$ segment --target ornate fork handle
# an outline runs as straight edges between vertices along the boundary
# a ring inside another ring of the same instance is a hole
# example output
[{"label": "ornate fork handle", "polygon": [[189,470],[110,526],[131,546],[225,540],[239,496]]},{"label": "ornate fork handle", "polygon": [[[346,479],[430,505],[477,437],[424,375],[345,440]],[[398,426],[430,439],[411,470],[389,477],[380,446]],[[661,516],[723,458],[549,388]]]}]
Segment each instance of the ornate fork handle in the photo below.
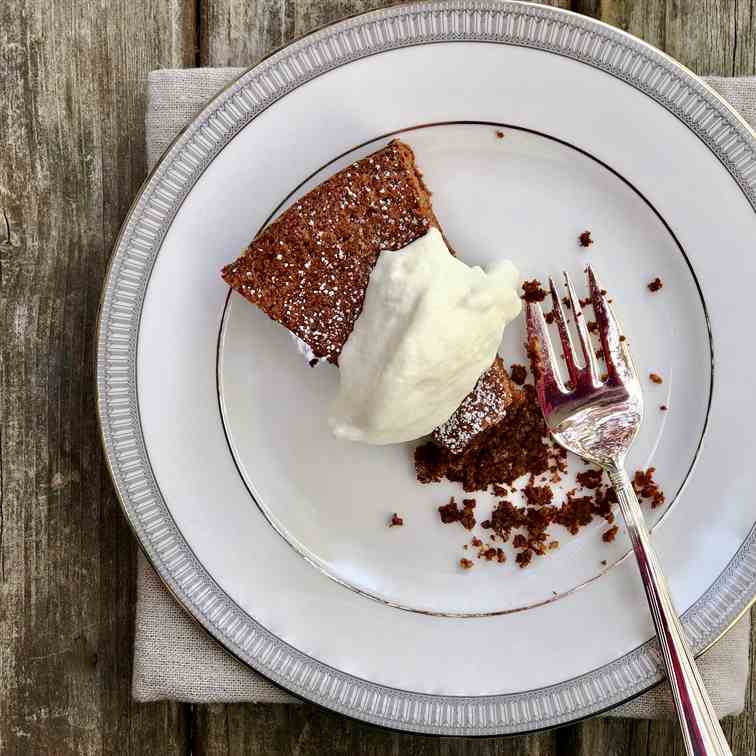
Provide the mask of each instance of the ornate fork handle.
[{"label": "ornate fork handle", "polygon": [[676,708],[681,723],[686,751],[690,756],[733,756],[728,745],[686,640],[682,626],[675,610],[656,554],[652,546],[639,503],[627,474],[622,467],[609,467],[607,472],[615,489],[641,573],[642,580],[658,637]]}]

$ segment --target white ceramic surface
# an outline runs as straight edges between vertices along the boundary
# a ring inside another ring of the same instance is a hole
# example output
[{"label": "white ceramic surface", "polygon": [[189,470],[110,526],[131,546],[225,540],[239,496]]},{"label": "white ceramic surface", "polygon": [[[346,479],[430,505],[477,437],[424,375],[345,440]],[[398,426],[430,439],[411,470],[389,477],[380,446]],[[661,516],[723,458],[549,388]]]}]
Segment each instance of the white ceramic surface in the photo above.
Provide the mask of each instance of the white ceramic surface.
[{"label": "white ceramic surface", "polygon": [[[631,558],[588,585],[541,607],[489,617],[448,618],[395,608],[347,589],[324,572],[393,603],[427,612],[502,612],[541,601],[596,576],[598,560],[618,558],[628,546],[622,537],[609,548],[598,542],[598,526],[582,533],[530,570],[480,565],[466,575],[453,569],[465,533],[437,523],[434,509],[452,488],[415,485],[406,448],[372,450],[329,439],[322,420],[335,384],[333,370],[308,370],[282,330],[235,295],[223,320],[227,292],[217,273],[306,179],[319,180],[347,160],[380,146],[389,133],[450,121],[487,122],[436,126],[406,132],[434,192],[434,206],[454,246],[472,263],[510,255],[526,273],[574,272],[590,258],[608,283],[641,369],[665,375],[663,387],[647,386],[648,415],[634,465],[656,464],[668,494],[680,487],[693,460],[712,400],[702,453],[682,495],[657,526],[653,537],[693,643],[699,650],[714,640],[753,599],[756,555],[752,417],[750,378],[736,364],[750,338],[750,301],[731,297],[731,275],[745,288],[754,280],[756,147],[753,135],[703,84],[664,57],[625,35],[569,14],[512,3],[436,3],[375,12],[308,37],[261,64],[210,105],[170,150],[133,209],[119,242],[105,291],[98,354],[99,407],[109,464],[125,511],[161,576],[198,621],[240,658],[300,695],[361,719],[404,729],[452,734],[515,732],[571,721],[626,699],[660,679],[650,620]],[[248,485],[277,524],[321,569],[301,557],[254,505]],[[501,351],[514,362],[521,336],[513,325]],[[713,395],[709,396],[711,355],[703,303],[709,311],[715,365]],[[576,245],[576,235],[589,227],[597,243],[584,253]],[[406,516],[406,528],[388,531],[384,519],[394,510]],[[653,296],[643,286],[658,274],[666,284]],[[603,616],[586,634],[586,617]],[[498,141],[491,124],[506,124]]]}]

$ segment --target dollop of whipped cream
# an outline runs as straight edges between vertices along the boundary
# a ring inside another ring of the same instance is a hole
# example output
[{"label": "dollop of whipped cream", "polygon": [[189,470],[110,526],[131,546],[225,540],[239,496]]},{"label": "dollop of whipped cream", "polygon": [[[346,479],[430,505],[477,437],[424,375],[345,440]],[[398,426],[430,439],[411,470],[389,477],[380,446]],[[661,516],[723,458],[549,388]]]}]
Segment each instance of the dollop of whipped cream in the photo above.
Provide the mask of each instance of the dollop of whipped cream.
[{"label": "dollop of whipped cream", "polygon": [[335,436],[376,445],[404,442],[429,434],[435,427],[448,420],[495,358],[504,327],[521,312],[521,301],[517,293],[519,274],[510,261],[499,263],[486,273],[481,267],[471,267],[450,254],[440,232],[432,227],[428,233],[401,250],[381,253],[370,276],[362,310],[339,356],[340,382],[338,394],[330,409],[329,422]]}]

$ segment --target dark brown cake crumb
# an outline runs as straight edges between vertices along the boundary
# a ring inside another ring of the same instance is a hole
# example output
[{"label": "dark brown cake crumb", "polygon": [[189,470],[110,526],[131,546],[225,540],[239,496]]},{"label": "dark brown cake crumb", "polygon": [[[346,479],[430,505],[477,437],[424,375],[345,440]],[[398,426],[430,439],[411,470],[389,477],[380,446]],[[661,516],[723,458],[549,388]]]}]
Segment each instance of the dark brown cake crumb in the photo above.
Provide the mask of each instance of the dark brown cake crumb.
[{"label": "dark brown cake crumb", "polygon": [[648,284],[647,288],[652,292],[656,292],[663,288],[663,283],[659,277],[657,277]]},{"label": "dark brown cake crumb", "polygon": [[656,373],[653,372],[649,374],[649,376],[650,380],[654,383],[658,385],[663,383],[663,380],[661,376]]},{"label": "dark brown cake crumb", "polygon": [[586,325],[589,332],[592,333],[596,332],[598,329],[598,325],[596,321],[588,321]]},{"label": "dark brown cake crumb", "polygon": [[463,501],[463,509],[459,508],[454,497],[451,498],[448,504],[438,507],[438,510],[442,523],[447,524],[455,522],[460,522],[467,530],[471,530],[476,524],[476,520],[473,513],[476,503],[475,499],[467,499]]},{"label": "dark brown cake crumb", "polygon": [[492,486],[492,491],[495,496],[499,497],[503,497],[508,495],[509,493],[508,489],[495,483]]},{"label": "dark brown cake crumb", "polygon": [[474,563],[470,560],[466,558],[463,558],[459,560],[459,564],[462,569],[467,570],[471,569],[472,568]]},{"label": "dark brown cake crumb", "polygon": [[603,478],[603,471],[600,469],[587,469],[576,474],[576,481],[581,487],[589,489],[596,489],[601,485]]},{"label": "dark brown cake crumb", "polygon": [[665,502],[665,496],[658,484],[653,477],[656,470],[653,466],[644,471],[640,470],[635,472],[632,484],[637,496],[640,498],[650,500],[653,509]]},{"label": "dark brown cake crumb", "polygon": [[620,342],[624,342],[626,341],[626,337],[624,335],[620,335],[619,338]]},{"label": "dark brown cake crumb", "polygon": [[593,242],[590,231],[588,230],[582,232],[579,236],[579,242],[581,247],[586,247],[590,246]]},{"label": "dark brown cake crumb", "polygon": [[513,364],[510,369],[510,377],[512,381],[516,384],[521,386],[525,383],[527,376],[527,369],[524,365],[518,364]]},{"label": "dark brown cake crumb", "polygon": [[529,506],[545,506],[551,503],[553,496],[553,490],[547,486],[535,486],[529,483],[522,491]]},{"label": "dark brown cake crumb", "polygon": [[309,367],[314,368],[321,361],[317,358],[313,358],[308,361]]},{"label": "dark brown cake crumb", "polygon": [[448,504],[438,507],[438,511],[440,516],[441,522],[445,524],[453,523],[458,521],[460,516],[460,511],[457,506],[455,499],[452,497]]},{"label": "dark brown cake crumb", "polygon": [[601,560],[601,562],[600,562],[602,566],[606,566],[607,564],[607,560]]},{"label": "dark brown cake crumb", "polygon": [[594,501],[592,497],[588,496],[577,496],[568,494],[566,500],[562,506],[557,512],[554,520],[563,526],[573,535],[578,533],[580,527],[590,524],[593,518],[593,509]]},{"label": "dark brown cake crumb", "polygon": [[663,404],[658,408],[662,411],[666,411],[668,410],[668,406],[664,404]]},{"label": "dark brown cake crumb", "polygon": [[477,537],[473,537],[470,543],[476,548],[478,548],[483,545],[482,544],[483,542]]},{"label": "dark brown cake crumb", "polygon": [[605,543],[609,543],[614,541],[619,529],[618,525],[614,525],[602,534],[602,539]]},{"label": "dark brown cake crumb", "polygon": [[516,557],[516,561],[520,568],[526,567],[532,560],[533,552],[527,549],[517,553]]},{"label": "dark brown cake crumb", "polygon": [[522,285],[523,294],[522,298],[527,302],[535,303],[537,302],[541,302],[546,298],[547,294],[543,289],[541,283],[536,279],[529,281],[525,281]]},{"label": "dark brown cake crumb", "polygon": [[553,311],[548,311],[550,312],[545,313],[544,318],[546,322],[546,323],[550,325],[554,323],[555,319],[555,315],[554,315]]},{"label": "dark brown cake crumb", "polygon": [[404,522],[403,518],[397,515],[397,513],[393,513],[389,523],[389,527],[399,527],[403,526]]},{"label": "dark brown cake crumb", "polygon": [[498,129],[495,133],[497,139],[503,139],[504,137],[505,136],[503,131],[499,130]]},{"label": "dark brown cake crumb", "polygon": [[527,355],[530,362],[531,371],[536,382],[541,378],[543,370],[543,355],[542,346],[539,340],[536,336],[531,336],[528,340],[525,345]]}]

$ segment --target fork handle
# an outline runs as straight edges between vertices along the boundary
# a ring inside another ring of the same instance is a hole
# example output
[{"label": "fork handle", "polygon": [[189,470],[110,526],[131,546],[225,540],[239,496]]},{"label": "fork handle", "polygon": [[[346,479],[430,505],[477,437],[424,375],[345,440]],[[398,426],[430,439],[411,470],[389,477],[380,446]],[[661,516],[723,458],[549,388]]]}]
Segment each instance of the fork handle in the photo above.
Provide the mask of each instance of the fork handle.
[{"label": "fork handle", "polygon": [[641,508],[626,471],[620,467],[607,470],[616,492],[639,567],[643,584],[657,633],[679,720],[681,724],[686,751],[689,756],[733,756],[728,745],[687,642],[680,620],[674,608],[658,558],[652,546]]}]

